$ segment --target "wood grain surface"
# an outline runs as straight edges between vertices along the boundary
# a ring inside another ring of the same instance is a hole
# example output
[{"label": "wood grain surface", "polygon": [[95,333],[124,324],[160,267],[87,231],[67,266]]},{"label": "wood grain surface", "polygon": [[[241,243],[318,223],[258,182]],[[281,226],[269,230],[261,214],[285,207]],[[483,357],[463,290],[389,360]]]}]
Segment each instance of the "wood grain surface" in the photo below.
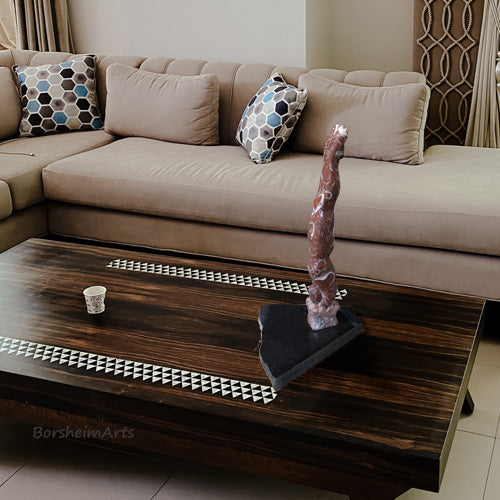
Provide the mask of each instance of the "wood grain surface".
[{"label": "wood grain surface", "polygon": [[[411,487],[438,490],[476,354],[484,301],[480,300],[350,279],[340,279],[340,287],[349,291],[342,303],[354,307],[366,333],[282,390],[268,405],[220,396],[51,363],[42,360],[0,353],[0,407],[8,414],[52,426],[72,420],[134,425],[137,439],[127,444],[266,474],[340,491],[339,486],[356,496],[364,482],[385,484],[400,492]],[[0,255],[0,335],[104,355],[269,385],[258,356],[260,333],[257,321],[260,307],[266,303],[304,303],[305,295],[257,288],[109,268],[110,261],[119,258],[308,283],[308,273],[223,262],[33,239]],[[107,287],[106,312],[94,318],[86,313],[82,291],[93,284]]]}]

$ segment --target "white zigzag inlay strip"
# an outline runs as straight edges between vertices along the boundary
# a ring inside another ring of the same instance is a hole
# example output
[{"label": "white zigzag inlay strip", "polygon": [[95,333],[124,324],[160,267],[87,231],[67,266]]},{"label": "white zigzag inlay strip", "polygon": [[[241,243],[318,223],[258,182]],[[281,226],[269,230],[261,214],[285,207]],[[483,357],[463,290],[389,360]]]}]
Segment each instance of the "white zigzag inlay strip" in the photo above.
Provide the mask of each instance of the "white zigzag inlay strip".
[{"label": "white zigzag inlay strip", "polygon": [[101,372],[119,377],[135,379],[196,391],[206,392],[217,395],[247,400],[257,403],[268,404],[276,398],[277,393],[272,387],[248,382],[179,369],[128,360],[82,351],[65,348],[7,337],[0,336],[0,353],[22,356],[58,364],[71,366],[91,371]]},{"label": "white zigzag inlay strip", "polygon": [[[268,289],[278,291],[308,295],[308,287],[306,284],[293,281],[277,280],[262,277],[225,273],[196,268],[170,265],[164,265],[124,259],[115,259],[109,263],[106,267],[110,268],[149,273],[177,277],[243,286]],[[337,291],[336,299],[340,300],[347,295],[347,289]]]}]

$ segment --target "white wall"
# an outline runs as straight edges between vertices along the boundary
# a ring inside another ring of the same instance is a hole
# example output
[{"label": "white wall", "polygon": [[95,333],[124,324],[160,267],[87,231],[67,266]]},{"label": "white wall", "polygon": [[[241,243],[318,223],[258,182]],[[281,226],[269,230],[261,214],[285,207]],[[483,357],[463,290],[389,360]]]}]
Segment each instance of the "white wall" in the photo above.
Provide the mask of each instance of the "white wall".
[{"label": "white wall", "polygon": [[264,62],[304,66],[306,62],[305,29],[305,0],[69,0],[70,17],[77,51],[111,54],[184,57],[243,62]]},{"label": "white wall", "polygon": [[331,67],[346,69],[411,70],[412,63],[413,0],[68,0],[76,51],[109,54],[182,57],[243,62],[263,62],[313,67]]}]

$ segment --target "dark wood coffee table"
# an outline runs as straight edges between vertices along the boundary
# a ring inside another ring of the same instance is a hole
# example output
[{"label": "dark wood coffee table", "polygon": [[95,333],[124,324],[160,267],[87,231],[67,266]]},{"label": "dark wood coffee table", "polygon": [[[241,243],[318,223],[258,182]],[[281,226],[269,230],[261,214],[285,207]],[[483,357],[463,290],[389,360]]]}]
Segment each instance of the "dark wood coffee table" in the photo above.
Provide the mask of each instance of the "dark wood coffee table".
[{"label": "dark wood coffee table", "polygon": [[[353,306],[367,331],[346,347],[277,393],[270,388],[258,356],[260,332],[257,320],[260,306],[265,303],[304,303],[308,273],[196,259],[33,239],[0,255],[0,404],[1,413],[48,428],[72,430],[78,438],[92,436],[135,447],[267,475],[350,494],[352,499],[392,499],[411,487],[438,491],[466,393],[482,326],[483,301],[343,278],[340,288],[348,291],[342,302]],[[106,312],[96,317],[87,315],[81,290],[96,283],[107,287]]]}]

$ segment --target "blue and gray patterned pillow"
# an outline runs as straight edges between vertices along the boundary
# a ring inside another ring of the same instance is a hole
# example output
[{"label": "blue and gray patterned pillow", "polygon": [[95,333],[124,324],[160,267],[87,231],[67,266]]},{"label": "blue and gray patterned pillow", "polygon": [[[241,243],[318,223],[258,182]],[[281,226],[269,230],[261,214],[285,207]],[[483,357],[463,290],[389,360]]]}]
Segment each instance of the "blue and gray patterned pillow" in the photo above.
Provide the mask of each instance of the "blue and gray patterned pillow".
[{"label": "blue and gray patterned pillow", "polygon": [[13,69],[19,83],[22,107],[22,116],[19,126],[20,137],[37,136],[51,133],[75,130],[93,130],[102,128],[103,124],[97,104],[95,81],[95,57],[91,55],[76,55],[73,59],[56,64],[49,64],[38,66],[14,66]]},{"label": "blue and gray patterned pillow", "polygon": [[267,163],[273,160],[291,134],[303,110],[307,100],[308,91],[287,84],[281,74],[275,73],[267,80],[251,100],[244,111],[237,130],[236,139],[247,151],[251,159],[258,164]]}]

